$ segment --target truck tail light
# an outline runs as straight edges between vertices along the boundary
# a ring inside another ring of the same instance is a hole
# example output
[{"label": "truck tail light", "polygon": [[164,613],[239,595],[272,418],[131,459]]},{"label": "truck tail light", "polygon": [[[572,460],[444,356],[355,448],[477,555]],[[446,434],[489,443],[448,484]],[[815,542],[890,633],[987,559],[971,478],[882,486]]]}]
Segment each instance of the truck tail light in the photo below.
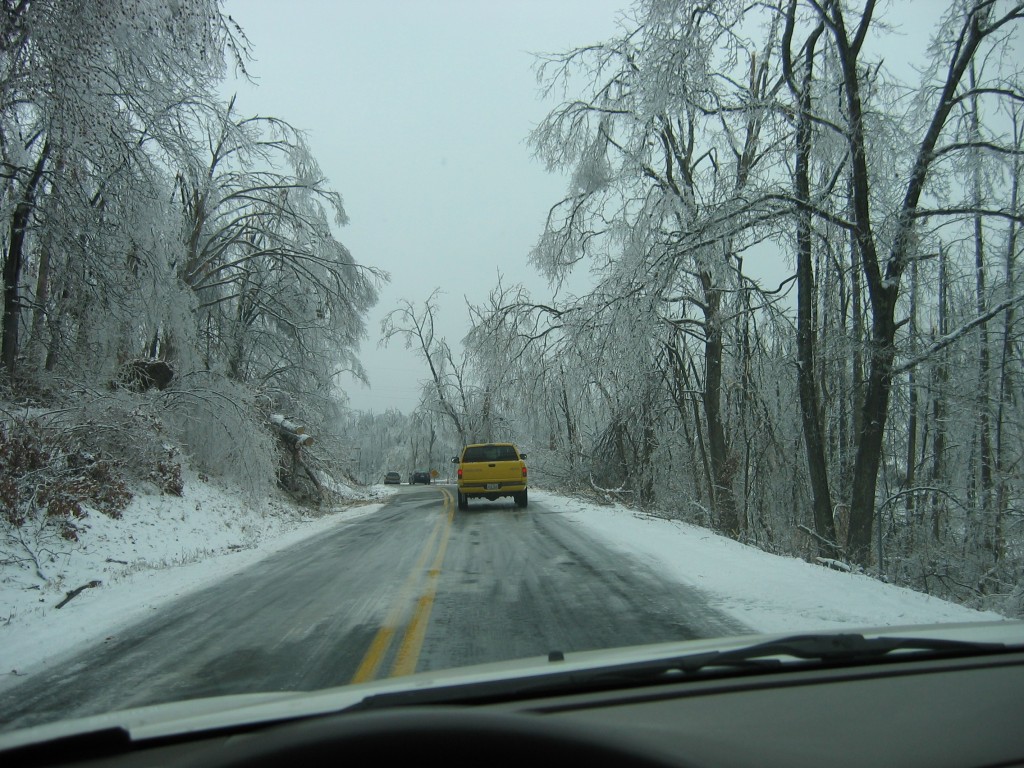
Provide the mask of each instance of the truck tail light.
[{"label": "truck tail light", "polygon": [[525,480],[527,477],[527,467],[523,465],[522,470],[522,476]]},{"label": "truck tail light", "polygon": [[457,469],[457,476],[459,480],[461,480],[463,475],[463,471],[461,467]]}]

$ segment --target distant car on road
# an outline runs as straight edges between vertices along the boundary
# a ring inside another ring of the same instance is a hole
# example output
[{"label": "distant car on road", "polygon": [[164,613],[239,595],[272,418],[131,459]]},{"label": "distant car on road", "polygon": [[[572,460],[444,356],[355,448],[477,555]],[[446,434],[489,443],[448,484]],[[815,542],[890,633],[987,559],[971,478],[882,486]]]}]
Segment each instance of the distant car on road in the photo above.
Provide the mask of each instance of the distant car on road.
[{"label": "distant car on road", "polygon": [[431,484],[432,481],[430,472],[426,471],[415,471],[412,475],[410,483],[413,484],[421,483],[426,484]]},{"label": "distant car on road", "polygon": [[399,472],[392,471],[386,473],[384,480],[384,484],[401,484],[401,480]]}]

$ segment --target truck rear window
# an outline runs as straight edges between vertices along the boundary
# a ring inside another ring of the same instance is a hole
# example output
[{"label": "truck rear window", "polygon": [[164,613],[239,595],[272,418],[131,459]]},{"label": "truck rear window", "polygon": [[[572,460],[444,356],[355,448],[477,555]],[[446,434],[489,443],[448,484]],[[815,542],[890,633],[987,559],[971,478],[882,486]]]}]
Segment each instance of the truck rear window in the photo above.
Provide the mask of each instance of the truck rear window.
[{"label": "truck rear window", "polygon": [[514,447],[509,445],[487,445],[485,446],[474,446],[466,448],[462,459],[463,463],[478,462],[511,461],[518,460],[518,456]]}]

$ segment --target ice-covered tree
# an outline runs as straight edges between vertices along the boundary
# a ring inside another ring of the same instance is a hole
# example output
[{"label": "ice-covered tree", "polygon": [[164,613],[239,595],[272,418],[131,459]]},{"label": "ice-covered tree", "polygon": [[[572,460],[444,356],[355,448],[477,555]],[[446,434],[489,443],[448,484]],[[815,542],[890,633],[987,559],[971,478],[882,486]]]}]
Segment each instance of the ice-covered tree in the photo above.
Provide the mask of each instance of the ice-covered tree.
[{"label": "ice-covered tree", "polygon": [[207,155],[179,174],[176,188],[185,216],[183,250],[174,267],[179,278],[195,294],[199,351],[206,367],[222,369],[233,379],[267,390],[314,398],[330,398],[333,379],[341,369],[364,375],[355,352],[364,333],[363,316],[376,300],[376,284],[387,276],[375,268],[360,265],[332,231],[347,220],[340,195],[328,185],[301,133],[283,120],[259,117],[243,118],[236,115],[233,102],[203,123]]},{"label": "ice-covered tree", "polygon": [[[0,143],[7,180],[0,207],[7,221],[3,345],[3,365],[9,374],[14,372],[23,343],[20,327],[26,306],[33,301],[37,318],[57,320],[68,301],[77,309],[104,304],[120,291],[123,275],[150,254],[143,253],[148,225],[115,209],[167,200],[166,159],[188,153],[187,138],[180,129],[224,72],[226,56],[237,58],[244,53],[244,42],[213,0],[99,0],[35,0],[3,6],[3,71],[0,75]],[[23,287],[24,276],[36,272],[38,299]],[[66,315],[56,329],[65,333]],[[49,289],[60,280],[60,292]]]}]

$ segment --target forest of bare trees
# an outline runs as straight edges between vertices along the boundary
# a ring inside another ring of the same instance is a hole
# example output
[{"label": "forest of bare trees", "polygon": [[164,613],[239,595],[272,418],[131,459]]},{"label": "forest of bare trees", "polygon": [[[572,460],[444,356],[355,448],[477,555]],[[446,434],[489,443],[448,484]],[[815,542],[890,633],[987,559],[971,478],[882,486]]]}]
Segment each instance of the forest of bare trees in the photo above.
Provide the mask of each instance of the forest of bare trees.
[{"label": "forest of bare trees", "polygon": [[436,302],[406,307],[386,322],[386,336],[403,335],[432,366],[419,413],[452,440],[513,438],[529,448],[532,476],[553,487],[593,492],[694,521],[768,550],[845,564],[931,593],[1010,613],[1024,612],[1024,324],[1020,322],[1024,109],[1021,48],[1024,4],[999,0],[956,0],[933,18],[920,71],[901,65],[900,40],[875,1],[777,0],[766,3],[642,0],[624,15],[619,38],[543,57],[537,70],[542,89],[565,97],[530,136],[537,157],[572,180],[562,200],[555,200],[530,261],[556,286],[585,271],[589,289],[554,300],[531,297],[523,287],[501,285],[472,308],[474,322],[461,360],[424,330],[439,310]]},{"label": "forest of bare trees", "polygon": [[2,502],[0,561],[34,555],[24,532],[31,527],[41,541],[51,529],[73,540],[83,501],[116,515],[129,497],[120,492],[115,505],[96,497],[103,487],[121,489],[126,474],[181,493],[179,446],[199,472],[225,475],[255,493],[272,485],[280,471],[268,415],[282,411],[311,426],[326,457],[331,455],[331,430],[339,411],[339,373],[364,377],[356,352],[385,273],[357,262],[334,233],[347,219],[340,195],[326,181],[301,132],[280,118],[248,116],[220,90],[228,74],[246,75],[250,43],[216,0],[6,0],[0,4],[0,218],[4,284],[0,363]]},{"label": "forest of bare trees", "polygon": [[224,103],[217,90],[228,67],[245,69],[248,42],[213,0],[68,2],[4,3],[0,124],[3,158],[4,265],[3,368],[12,382],[65,372],[114,379],[122,365],[134,359],[158,359],[173,363],[180,376],[195,370],[212,371],[278,396],[321,399],[338,367],[359,370],[355,355],[366,309],[375,302],[377,272],[358,265],[331,230],[347,220],[339,194],[327,185],[301,133],[282,119],[240,116],[233,99]]}]

